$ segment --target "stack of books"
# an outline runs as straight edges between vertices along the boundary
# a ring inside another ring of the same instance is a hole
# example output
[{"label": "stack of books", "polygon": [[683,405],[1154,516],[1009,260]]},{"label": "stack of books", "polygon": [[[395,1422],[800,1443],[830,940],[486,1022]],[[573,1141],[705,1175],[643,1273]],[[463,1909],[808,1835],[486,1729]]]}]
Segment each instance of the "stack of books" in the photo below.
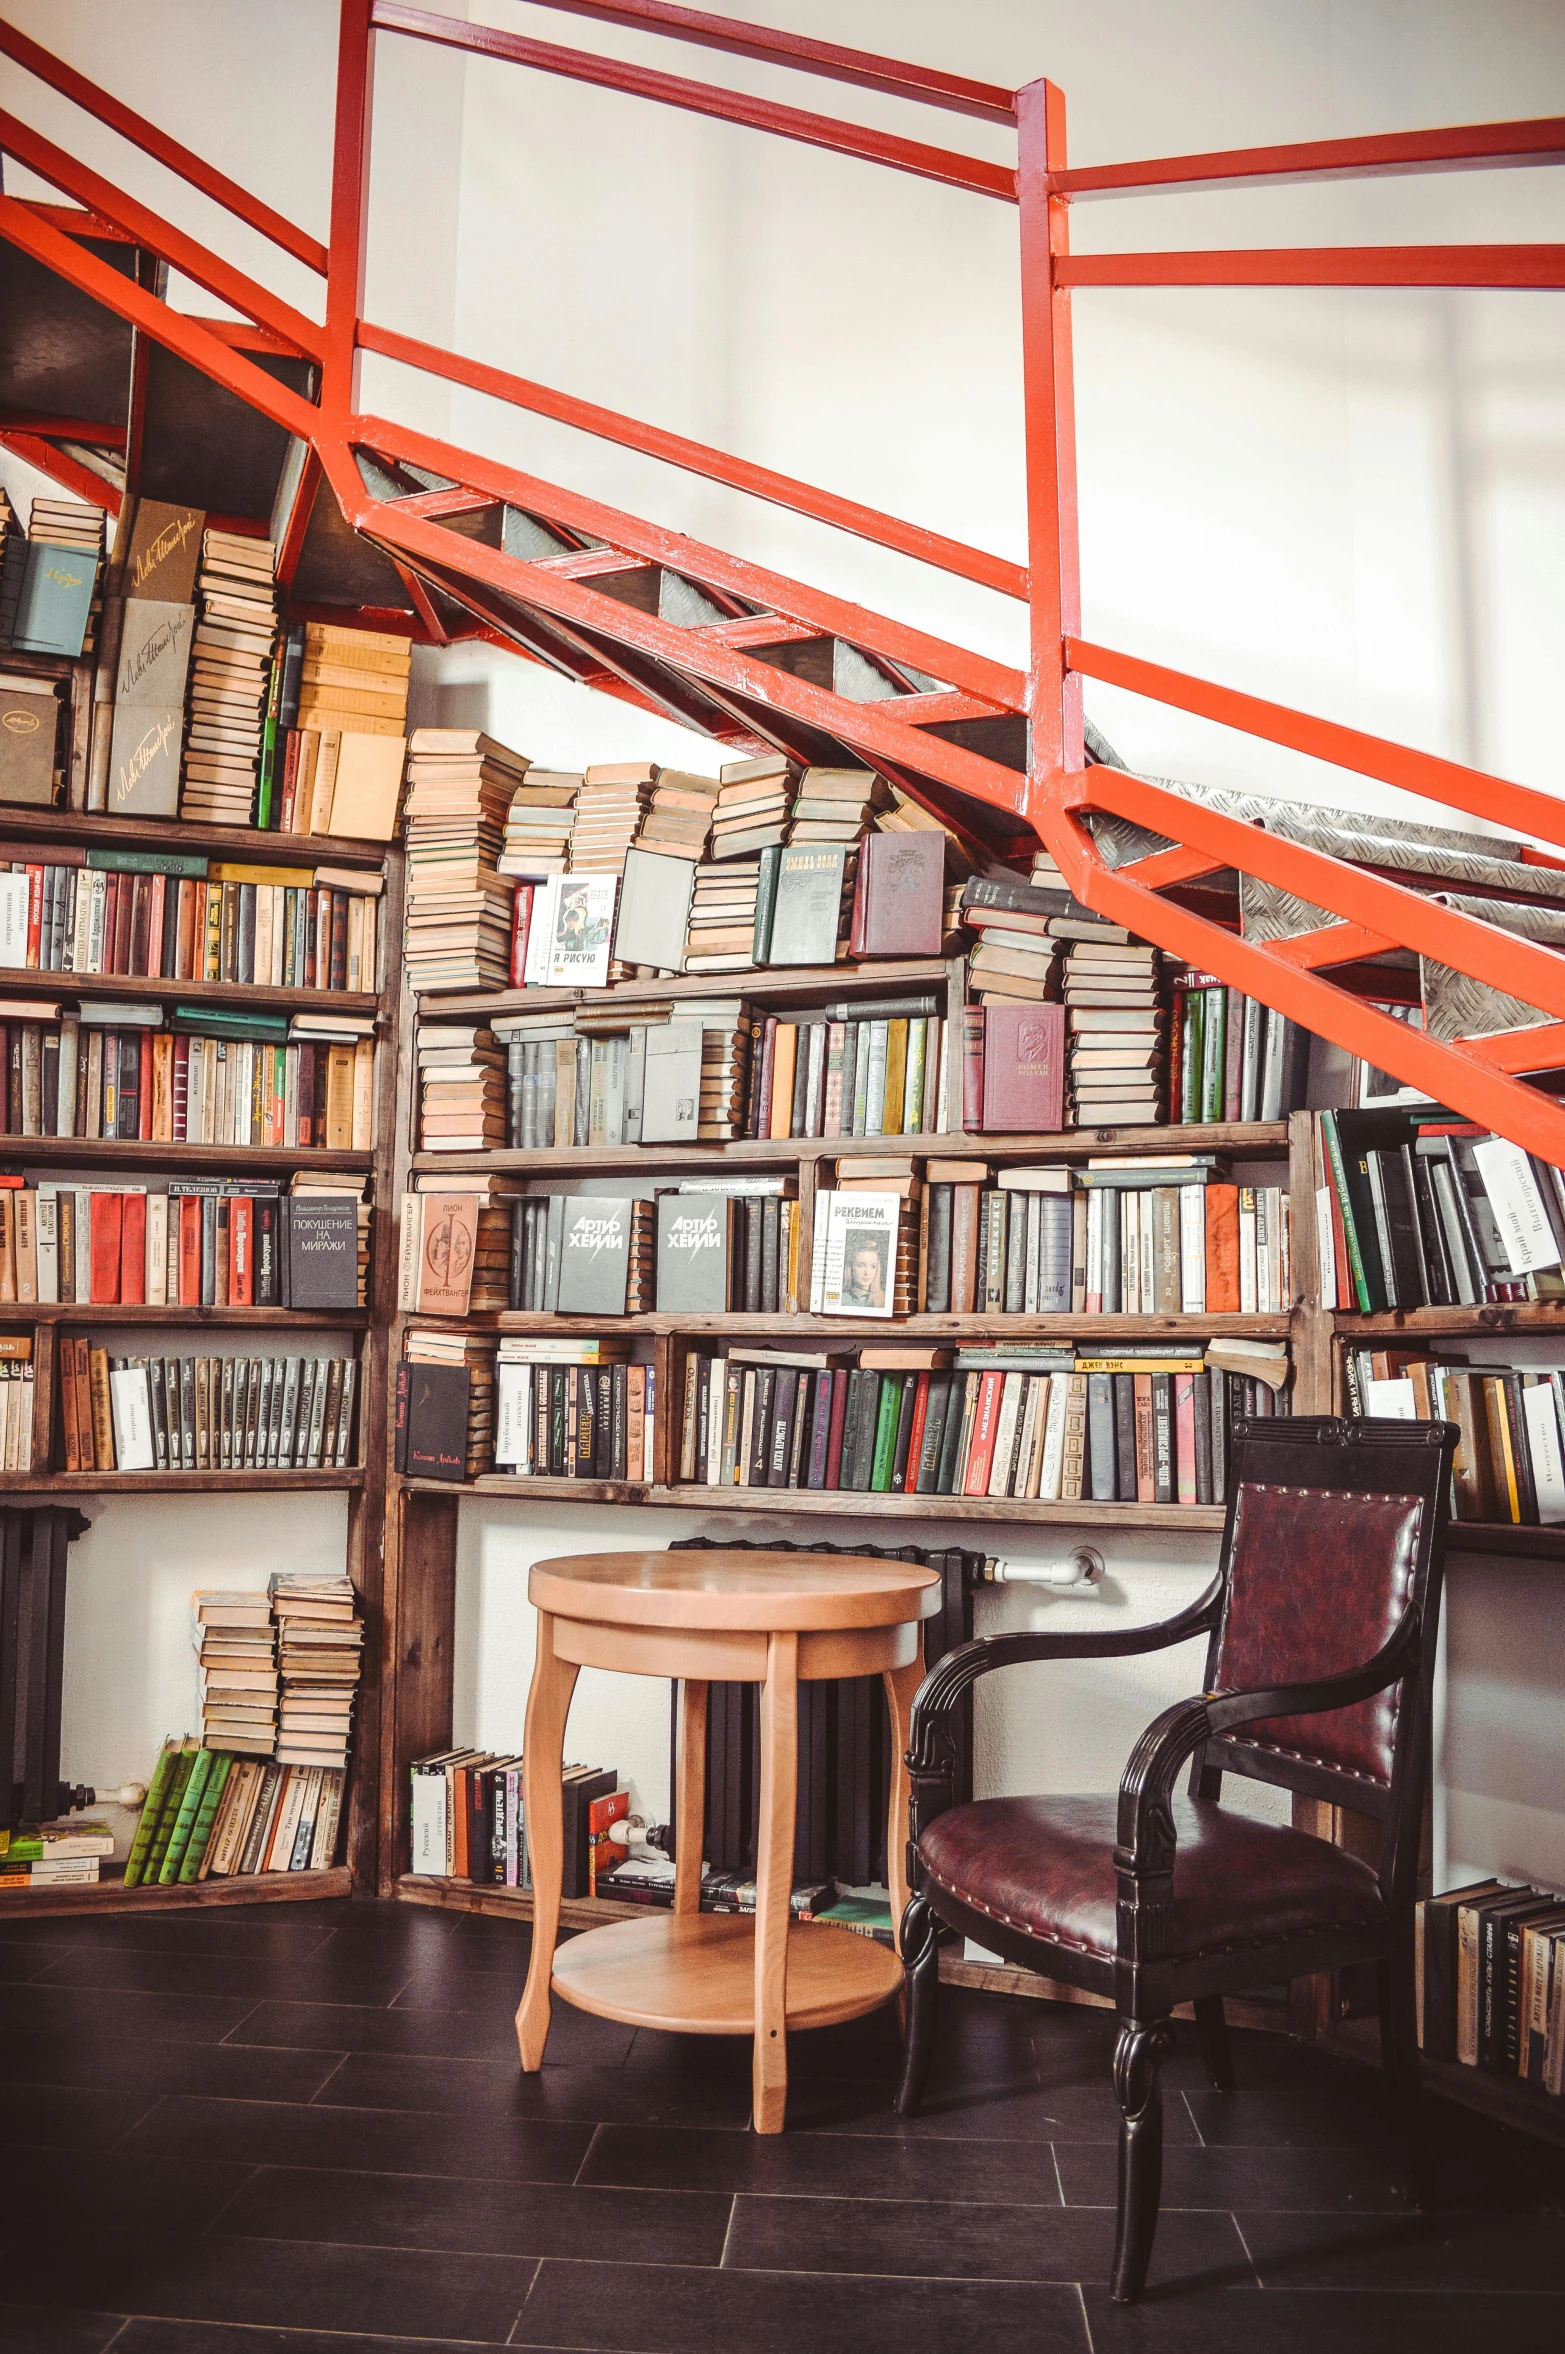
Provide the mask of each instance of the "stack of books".
[{"label": "stack of books", "polygon": [[363,1629],[351,1580],[343,1574],[275,1573],[268,1583],[276,1629],[280,1699],[276,1756],[279,1764],[340,1770],[346,1767],[353,1705],[361,1668]]},{"label": "stack of books", "polygon": [[7,529],[0,568],[0,645],[19,651],[78,658],[89,646],[103,539],[103,520],[100,510],[75,503],[33,501],[30,539],[12,525]]},{"label": "stack of books", "polygon": [[297,722],[301,729],[327,734],[379,735],[394,738],[404,736],[411,665],[411,640],[400,635],[310,622],[305,627]]},{"label": "stack of books", "polygon": [[715,861],[749,857],[762,850],[788,841],[798,771],[781,754],[771,754],[723,766],[712,831],[711,856]]},{"label": "stack of books", "polygon": [[501,874],[537,880],[564,872],[568,863],[576,802],[582,779],[579,774],[548,771],[528,764],[524,780],[515,786],[506,819],[503,847],[496,866]]},{"label": "stack of books", "polygon": [[286,730],[280,829],[300,834],[335,834],[390,842],[396,831],[404,769],[406,716],[411,656],[409,641],[399,635],[311,622],[292,634],[288,659],[271,708],[272,722]]},{"label": "stack of books", "polygon": [[1061,940],[1051,935],[1052,911],[1025,904],[1032,895],[1027,886],[975,881],[968,886],[961,900],[961,922],[976,934],[978,943],[969,956],[970,988],[979,1005],[1011,1001],[1038,1002],[1057,999],[1061,993]]},{"label": "stack of books", "polygon": [[1157,948],[1131,942],[1117,927],[1103,927],[1105,939],[1073,939],[1066,953],[1063,989],[1070,1038],[1069,1091],[1076,1126],[1158,1124],[1167,1109],[1167,1021]]},{"label": "stack of books", "polygon": [[113,1856],[115,1837],[106,1822],[68,1819],[41,1825],[0,1826],[0,1890],[35,1890],[41,1893],[63,1886],[94,1885],[100,1880],[103,1861]]},{"label": "stack of books", "polygon": [[186,1884],[209,1878],[329,1867],[336,1849],[345,1778],[341,1768],[289,1765],[205,1747],[193,1739],[166,1741],[153,1772],[124,1872],[124,1886]]},{"label": "stack of books", "polygon": [[630,1362],[630,1342],[593,1336],[579,1339],[505,1339],[498,1349],[495,1469],[519,1477],[649,1481],[655,1476],[656,1377],[653,1365]]},{"label": "stack of books", "polygon": [[730,1141],[744,1134],[749,1074],[752,1027],[747,1007],[739,1000],[712,999],[684,1002],[679,1009],[682,1020],[699,1022],[702,1031],[700,1090],[697,1119],[698,1139]]},{"label": "stack of books", "polygon": [[570,854],[570,872],[621,875],[626,852],[638,839],[645,814],[650,809],[659,772],[653,763],[609,763],[586,769],[576,799]]},{"label": "stack of books", "polygon": [[753,965],[760,864],[759,854],[744,858],[736,857],[698,867],[694,877],[683,969],[688,973],[714,973],[748,968]]},{"label": "stack of books", "polygon": [[189,699],[180,800],[180,816],[203,823],[248,826],[256,821],[256,791],[277,640],[273,542],[208,528],[203,535],[201,569],[197,580],[198,610],[189,673]]},{"label": "stack of books", "polygon": [[276,1741],[278,1692],[276,1630],[266,1594],[258,1591],[200,1591],[192,1597],[201,1685],[202,1737],[207,1748],[270,1758]]},{"label": "stack of books", "polygon": [[526,773],[526,760],[478,731],[423,729],[412,736],[407,807],[407,968],[414,990],[505,986],[511,972],[513,883],[497,870],[510,804]]},{"label": "stack of books", "polygon": [[492,1032],[486,1025],[419,1025],[415,1037],[420,1083],[420,1147],[425,1151],[478,1152],[505,1145],[507,1138],[506,1060]]},{"label": "stack of books", "polygon": [[404,1335],[404,1359],[398,1370],[394,1457],[396,1471],[410,1475],[458,1482],[481,1475],[492,1462],[494,1435],[495,1342],[481,1337],[412,1327]]},{"label": "stack of books", "polygon": [[876,811],[891,808],[890,789],[870,770],[811,767],[804,772],[793,804],[789,837],[790,843],[821,842],[856,843],[874,822]]},{"label": "stack of books", "polygon": [[650,807],[642,822],[636,845],[646,850],[695,863],[702,859],[708,842],[720,787],[717,780],[696,774],[668,769],[658,771]]},{"label": "stack of books", "polygon": [[74,550],[101,559],[104,547],[104,512],[98,506],[83,502],[34,496],[30,507],[29,536],[31,542]]}]

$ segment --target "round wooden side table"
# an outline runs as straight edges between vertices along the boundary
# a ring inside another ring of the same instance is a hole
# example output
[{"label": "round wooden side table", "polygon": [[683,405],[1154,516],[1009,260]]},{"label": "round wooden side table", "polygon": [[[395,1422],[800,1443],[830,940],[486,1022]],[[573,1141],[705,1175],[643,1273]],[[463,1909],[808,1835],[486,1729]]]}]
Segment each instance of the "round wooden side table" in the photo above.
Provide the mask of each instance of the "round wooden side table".
[{"label": "round wooden side table", "polygon": [[[540,1615],[524,1745],[524,1804],[534,1892],[532,1960],[516,2023],[523,2071],[541,2068],[551,2017],[551,1991],[590,2013],[674,2032],[754,2036],[753,2115],[757,2132],[781,2132],[786,2108],[786,2030],[832,2024],[867,2013],[899,1995],[903,1976],[898,1954],[841,1927],[789,1921],[795,1829],[798,1682],[881,1673],[891,1710],[893,1763],[887,1843],[893,1924],[906,1903],[907,1747],[911,1702],[923,1674],[920,1623],[940,1606],[939,1574],[913,1563],[810,1553],[702,1550],[622,1553],[547,1560],[532,1567],[528,1592]],[[556,1951],[563,1867],[561,1776],[565,1719],[581,1666],[678,1679],[682,1686],[675,1797],[677,1861],[673,1909],[583,1932]],[[707,1700],[711,1680],[761,1683],[761,1771],[756,1915],[701,1914]]]}]

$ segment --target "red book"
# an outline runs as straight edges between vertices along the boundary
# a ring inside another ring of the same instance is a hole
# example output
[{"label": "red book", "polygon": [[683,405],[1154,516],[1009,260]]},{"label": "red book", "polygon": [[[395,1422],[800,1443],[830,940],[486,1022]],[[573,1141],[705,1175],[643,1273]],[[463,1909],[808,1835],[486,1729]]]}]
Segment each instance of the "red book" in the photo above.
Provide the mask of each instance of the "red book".
[{"label": "red book", "polygon": [[925,1424],[927,1417],[930,1377],[926,1371],[917,1375],[915,1394],[904,1473],[899,1481],[893,1473],[893,1488],[910,1492],[916,1480]]},{"label": "red book", "polygon": [[301,1149],[309,1149],[315,1141],[315,1071],[316,1055],[314,1045],[306,1041],[299,1045],[297,1089],[297,1125],[296,1146]]},{"label": "red book", "polygon": [[1205,1311],[1210,1314],[1240,1312],[1238,1186],[1212,1183],[1205,1189]]},{"label": "red book", "polygon": [[967,1134],[980,1133],[983,1123],[984,1087],[984,1062],[986,1041],[985,1008],[969,1006],[963,1012],[962,1061],[962,1129]]},{"label": "red book", "polygon": [[853,953],[865,956],[937,957],[944,940],[944,880],[946,839],[943,832],[871,833],[862,841],[855,892]]},{"label": "red book", "polygon": [[984,1028],[982,1076],[982,1128],[984,1132],[1037,1133],[1058,1131],[1064,1123],[1065,1007],[1060,1004],[993,1005],[979,1012]]},{"label": "red book", "polygon": [[845,1373],[834,1376],[824,1485],[828,1489],[841,1489],[840,1471],[844,1440],[848,1385]]},{"label": "red book", "polygon": [[962,1493],[968,1497],[986,1497],[992,1467],[1004,1374],[991,1369],[983,1374],[974,1416],[973,1429]]},{"label": "red book", "polygon": [[230,1205],[229,1224],[230,1259],[228,1289],[228,1300],[231,1305],[253,1305],[254,1226],[254,1205],[251,1197],[235,1197]]},{"label": "red book", "polygon": [[117,1193],[93,1191],[90,1198],[90,1299],[93,1304],[118,1304],[121,1258],[122,1197]]},{"label": "red book", "polygon": [[177,930],[173,978],[188,979],[194,977],[194,967],[198,898],[204,899],[205,884],[199,885],[192,879],[186,878],[179,883]]},{"label": "red book", "polygon": [[27,969],[38,970],[40,964],[44,868],[40,865],[30,865],[26,869],[29,885],[28,924],[26,959]]},{"label": "red book", "polygon": [[146,1245],[146,1195],[128,1192],[122,1197],[119,1299],[122,1304],[144,1304],[146,1296],[145,1277]]},{"label": "red book", "polygon": [[180,1305],[201,1305],[201,1237],[202,1215],[200,1197],[186,1196],[178,1199],[178,1280]]},{"label": "red book", "polygon": [[117,974],[127,975],[131,972],[130,955],[131,929],[134,895],[134,877],[128,874],[117,877],[119,886],[114,902],[115,907],[113,936],[114,952],[111,970]]},{"label": "red book", "polygon": [[530,882],[521,882],[517,886],[513,903],[512,932],[510,966],[510,983],[512,987],[523,987],[535,886]]},{"label": "red book", "polygon": [[139,1053],[138,1140],[151,1140],[153,1133],[153,1032],[149,1029],[143,1029],[140,1034]]},{"label": "red book", "polygon": [[1196,1503],[1195,1375],[1188,1373],[1177,1373],[1173,1376],[1176,1468],[1176,1500],[1181,1504]]},{"label": "red book", "polygon": [[152,876],[148,904],[146,971],[149,977],[163,977],[163,949],[168,883],[168,878],[160,873]]}]

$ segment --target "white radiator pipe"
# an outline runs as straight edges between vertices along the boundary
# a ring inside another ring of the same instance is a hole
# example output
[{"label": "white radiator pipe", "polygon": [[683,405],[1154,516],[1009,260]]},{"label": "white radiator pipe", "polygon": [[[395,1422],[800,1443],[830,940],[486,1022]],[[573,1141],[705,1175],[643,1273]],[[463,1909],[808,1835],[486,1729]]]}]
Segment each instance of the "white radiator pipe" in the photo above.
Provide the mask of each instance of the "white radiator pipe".
[{"label": "white radiator pipe", "polygon": [[1099,1586],[1106,1572],[1103,1557],[1095,1547],[1083,1545],[1062,1559],[1050,1563],[1018,1564],[996,1559],[986,1564],[985,1577],[989,1582],[1041,1585],[1059,1590]]}]

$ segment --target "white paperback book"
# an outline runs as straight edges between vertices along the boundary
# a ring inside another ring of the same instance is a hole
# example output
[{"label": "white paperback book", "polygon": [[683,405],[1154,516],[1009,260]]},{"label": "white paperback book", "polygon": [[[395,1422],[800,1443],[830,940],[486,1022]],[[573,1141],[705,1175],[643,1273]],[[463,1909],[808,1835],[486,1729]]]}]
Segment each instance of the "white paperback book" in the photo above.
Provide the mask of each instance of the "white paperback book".
[{"label": "white paperback book", "polygon": [[899,1196],[849,1190],[824,1193],[817,1198],[817,1219],[825,1206],[825,1245],[820,1312],[855,1317],[888,1317],[892,1316],[900,1203]]},{"label": "white paperback book", "polygon": [[0,968],[25,969],[27,965],[30,876],[24,871],[0,873]]},{"label": "white paperback book", "polygon": [[1512,1273],[1518,1275],[1560,1266],[1560,1253],[1533,1170],[1523,1149],[1504,1139],[1493,1137],[1474,1145],[1473,1151]]},{"label": "white paperback book", "polygon": [[155,1461],[147,1370],[144,1365],[111,1371],[109,1376],[116,1468],[123,1471],[151,1469]]},{"label": "white paperback book", "polygon": [[498,1469],[527,1470],[531,1448],[533,1368],[529,1365],[499,1361],[496,1368],[496,1433],[494,1461]]},{"label": "white paperback book", "polygon": [[1539,1520],[1543,1526],[1565,1522],[1565,1470],[1553,1386],[1547,1379],[1522,1388],[1521,1399],[1533,1470]]}]

